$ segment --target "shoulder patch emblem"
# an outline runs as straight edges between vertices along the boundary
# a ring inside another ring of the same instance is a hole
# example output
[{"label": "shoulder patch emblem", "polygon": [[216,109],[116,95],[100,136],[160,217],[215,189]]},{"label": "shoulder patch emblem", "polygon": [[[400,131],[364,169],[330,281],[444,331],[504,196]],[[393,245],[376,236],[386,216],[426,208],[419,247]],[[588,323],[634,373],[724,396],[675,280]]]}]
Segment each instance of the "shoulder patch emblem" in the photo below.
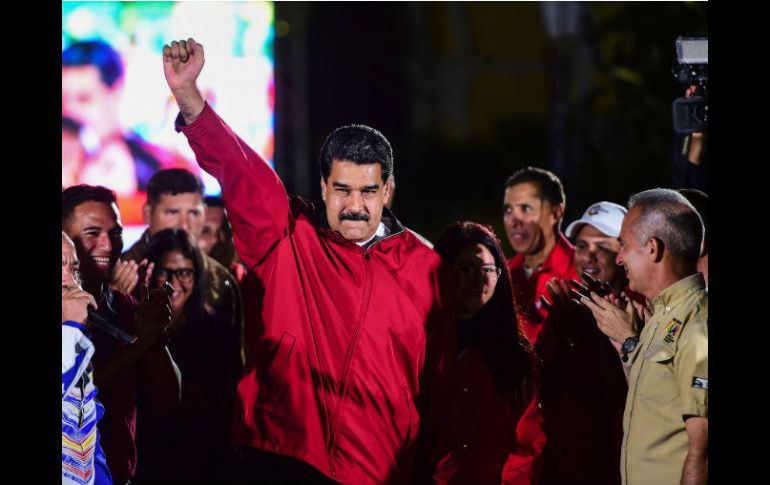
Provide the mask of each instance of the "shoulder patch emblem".
[{"label": "shoulder patch emblem", "polygon": [[708,379],[698,377],[694,377],[693,379],[692,386],[693,388],[708,389]]},{"label": "shoulder patch emblem", "polygon": [[666,336],[664,337],[664,341],[668,343],[673,343],[675,337],[681,328],[682,322],[676,319],[672,319],[665,327]]}]

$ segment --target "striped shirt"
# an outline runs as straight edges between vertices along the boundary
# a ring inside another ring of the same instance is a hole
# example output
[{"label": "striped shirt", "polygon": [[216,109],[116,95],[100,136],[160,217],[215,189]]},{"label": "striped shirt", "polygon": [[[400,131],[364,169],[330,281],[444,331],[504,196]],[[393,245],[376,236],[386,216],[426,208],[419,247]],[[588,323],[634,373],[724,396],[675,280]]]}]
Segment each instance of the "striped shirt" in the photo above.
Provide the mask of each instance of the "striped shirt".
[{"label": "striped shirt", "polygon": [[104,413],[104,408],[96,399],[97,390],[93,383],[93,375],[90,363],[95,347],[86,335],[84,326],[75,322],[64,322],[61,327],[62,331],[62,484],[111,484],[112,480],[107,468],[104,454],[99,444],[99,435],[97,423]]}]

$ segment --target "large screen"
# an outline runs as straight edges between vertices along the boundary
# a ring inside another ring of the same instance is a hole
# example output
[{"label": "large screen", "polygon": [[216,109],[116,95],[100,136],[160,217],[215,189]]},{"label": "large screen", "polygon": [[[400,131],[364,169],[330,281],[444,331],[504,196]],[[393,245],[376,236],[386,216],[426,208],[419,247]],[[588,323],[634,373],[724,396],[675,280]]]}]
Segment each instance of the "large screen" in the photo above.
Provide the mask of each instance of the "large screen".
[{"label": "large screen", "polygon": [[174,122],[179,111],[163,77],[162,48],[164,44],[191,37],[205,46],[206,64],[197,83],[208,102],[246,142],[272,164],[274,137],[273,35],[274,11],[272,2],[62,2],[62,188],[81,183],[106,186],[117,193],[128,246],[143,228],[142,207],[145,201],[147,180],[160,168],[183,167],[201,175],[207,195],[217,195],[220,189],[215,179],[199,169],[185,137],[174,130]]}]

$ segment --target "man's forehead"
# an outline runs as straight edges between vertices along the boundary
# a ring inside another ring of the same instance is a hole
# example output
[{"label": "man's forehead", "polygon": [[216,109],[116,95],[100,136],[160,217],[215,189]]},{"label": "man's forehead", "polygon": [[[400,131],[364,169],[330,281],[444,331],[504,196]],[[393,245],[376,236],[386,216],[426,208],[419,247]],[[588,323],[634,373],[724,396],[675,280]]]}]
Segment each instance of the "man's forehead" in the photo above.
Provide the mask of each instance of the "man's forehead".
[{"label": "man's forehead", "polygon": [[203,205],[203,197],[197,192],[182,192],[178,193],[164,192],[159,197],[157,204],[166,206],[173,205]]},{"label": "man's forehead", "polygon": [[383,185],[382,170],[381,164],[377,162],[360,164],[349,160],[344,160],[334,159],[332,163],[329,178],[330,181],[341,183],[347,185]]},{"label": "man's forehead", "polygon": [[632,231],[634,225],[638,219],[641,214],[639,207],[632,207],[625,215],[622,222],[621,229],[621,233],[626,232]]},{"label": "man's forehead", "polygon": [[528,182],[522,182],[506,188],[504,195],[505,200],[516,201],[530,200],[533,201],[542,201],[542,198],[539,189],[535,184]]},{"label": "man's forehead", "polygon": [[224,217],[224,208],[218,207],[206,206],[206,218],[207,222],[210,221],[217,223],[221,222]]},{"label": "man's forehead", "polygon": [[114,226],[118,224],[120,220],[116,204],[98,201],[85,201],[75,207],[71,217],[71,221],[76,224],[97,223]]}]

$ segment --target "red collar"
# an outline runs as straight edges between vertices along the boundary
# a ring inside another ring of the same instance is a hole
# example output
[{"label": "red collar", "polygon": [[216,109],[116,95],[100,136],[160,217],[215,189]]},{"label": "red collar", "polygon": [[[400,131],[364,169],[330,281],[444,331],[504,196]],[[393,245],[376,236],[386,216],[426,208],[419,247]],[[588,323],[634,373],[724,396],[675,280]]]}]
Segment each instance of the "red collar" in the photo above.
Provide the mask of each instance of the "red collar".
[{"label": "red collar", "polygon": [[[556,272],[565,273],[573,262],[574,256],[574,247],[569,241],[563,233],[559,232],[556,242],[554,247],[544,262],[534,270],[538,272],[555,270]],[[510,266],[511,271],[524,271],[524,254],[518,254],[510,260]]]}]

